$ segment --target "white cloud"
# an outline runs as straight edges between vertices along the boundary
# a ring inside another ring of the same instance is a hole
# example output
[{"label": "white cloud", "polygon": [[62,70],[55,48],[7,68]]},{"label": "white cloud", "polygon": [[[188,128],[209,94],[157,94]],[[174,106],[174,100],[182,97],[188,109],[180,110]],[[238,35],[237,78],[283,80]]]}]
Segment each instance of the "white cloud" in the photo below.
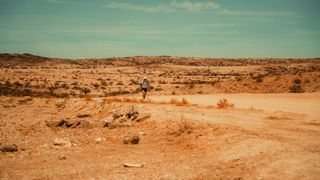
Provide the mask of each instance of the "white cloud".
[{"label": "white cloud", "polygon": [[231,16],[267,16],[271,17],[276,16],[288,16],[293,15],[293,13],[288,11],[254,11],[246,10],[248,11],[236,10],[231,10],[225,9],[223,10],[218,12],[218,14],[226,15]]},{"label": "white cloud", "polygon": [[174,10],[170,7],[164,5],[152,6],[148,6],[136,5],[129,3],[114,2],[110,2],[106,4],[106,7],[116,9],[132,10],[136,11],[140,11],[152,13],[161,12],[170,12]]},{"label": "white cloud", "polygon": [[[289,16],[294,14],[288,11],[263,11],[241,10],[231,10],[223,8],[220,4],[212,1],[204,2],[199,2],[183,1],[173,0],[167,4],[154,5],[152,6],[135,4],[131,3],[111,1],[108,1],[104,6],[108,8],[128,10],[136,11],[140,11],[150,13],[154,13],[163,12],[168,13],[179,10],[183,10],[193,12],[197,12],[204,11],[209,12],[209,11],[213,12],[217,14],[228,16],[262,16],[266,17],[283,16]],[[48,0],[51,1],[63,1],[61,0]]]},{"label": "white cloud", "polygon": [[205,3],[197,2],[188,2],[190,1],[179,2],[175,0],[176,1],[171,2],[171,4],[170,5],[175,8],[184,9],[190,11],[208,10],[212,10],[219,9],[221,7],[220,4],[213,2],[203,2]]},{"label": "white cloud", "polygon": [[199,2],[179,1],[175,0],[168,4],[166,4],[153,6],[139,5],[134,4],[130,3],[117,2],[113,1],[107,2],[106,7],[115,9],[119,9],[130,10],[147,12],[151,13],[162,12],[171,12],[180,9],[190,11],[211,10],[219,9],[220,5],[216,3],[212,2],[205,2],[203,3]]}]

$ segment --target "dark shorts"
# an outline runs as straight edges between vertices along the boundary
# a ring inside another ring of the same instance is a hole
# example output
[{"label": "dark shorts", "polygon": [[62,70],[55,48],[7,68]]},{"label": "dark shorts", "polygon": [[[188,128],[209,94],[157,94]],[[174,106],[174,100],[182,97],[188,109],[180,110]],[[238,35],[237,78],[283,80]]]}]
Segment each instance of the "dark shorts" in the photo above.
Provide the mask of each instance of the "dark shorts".
[{"label": "dark shorts", "polygon": [[141,88],[141,91],[147,92],[147,88]]}]

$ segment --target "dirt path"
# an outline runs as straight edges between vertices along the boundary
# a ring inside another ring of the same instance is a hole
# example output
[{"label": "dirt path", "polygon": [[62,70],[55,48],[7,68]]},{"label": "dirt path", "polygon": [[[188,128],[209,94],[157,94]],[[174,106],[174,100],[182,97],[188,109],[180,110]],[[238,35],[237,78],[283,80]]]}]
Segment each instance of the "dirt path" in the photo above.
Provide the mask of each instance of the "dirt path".
[{"label": "dirt path", "polygon": [[291,94],[285,93],[287,94],[226,94],[192,95],[166,96],[151,96],[150,99],[160,101],[164,100],[168,101],[173,98],[179,99],[186,98],[190,102],[195,104],[204,105],[214,105],[222,98],[227,98],[230,102],[234,103],[237,108],[247,108],[261,109],[267,112],[273,112],[278,111],[291,112],[301,114],[305,114],[313,118],[320,119],[320,93],[311,93],[295,94]]}]

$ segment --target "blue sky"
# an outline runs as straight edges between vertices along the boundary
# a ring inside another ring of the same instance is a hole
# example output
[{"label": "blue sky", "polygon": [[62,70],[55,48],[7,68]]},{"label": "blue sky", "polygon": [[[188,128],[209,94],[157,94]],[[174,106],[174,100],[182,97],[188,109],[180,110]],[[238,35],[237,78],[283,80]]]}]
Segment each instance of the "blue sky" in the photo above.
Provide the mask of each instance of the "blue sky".
[{"label": "blue sky", "polygon": [[168,0],[154,1],[150,0],[0,0],[0,53],[29,53],[52,57],[73,58],[84,58],[91,57],[95,58],[143,55],[160,55],[210,57],[320,57],[320,0],[314,0]]}]

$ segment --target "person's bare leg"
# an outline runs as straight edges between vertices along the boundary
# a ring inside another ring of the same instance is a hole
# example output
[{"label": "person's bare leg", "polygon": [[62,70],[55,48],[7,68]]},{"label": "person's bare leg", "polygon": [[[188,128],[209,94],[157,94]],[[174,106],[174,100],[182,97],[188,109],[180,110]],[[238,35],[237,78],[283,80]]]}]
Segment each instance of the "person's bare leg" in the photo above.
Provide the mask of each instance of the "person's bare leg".
[{"label": "person's bare leg", "polygon": [[145,90],[144,92],[143,97],[145,100],[147,92]]},{"label": "person's bare leg", "polygon": [[142,98],[145,99],[145,92],[146,91],[142,90]]}]

